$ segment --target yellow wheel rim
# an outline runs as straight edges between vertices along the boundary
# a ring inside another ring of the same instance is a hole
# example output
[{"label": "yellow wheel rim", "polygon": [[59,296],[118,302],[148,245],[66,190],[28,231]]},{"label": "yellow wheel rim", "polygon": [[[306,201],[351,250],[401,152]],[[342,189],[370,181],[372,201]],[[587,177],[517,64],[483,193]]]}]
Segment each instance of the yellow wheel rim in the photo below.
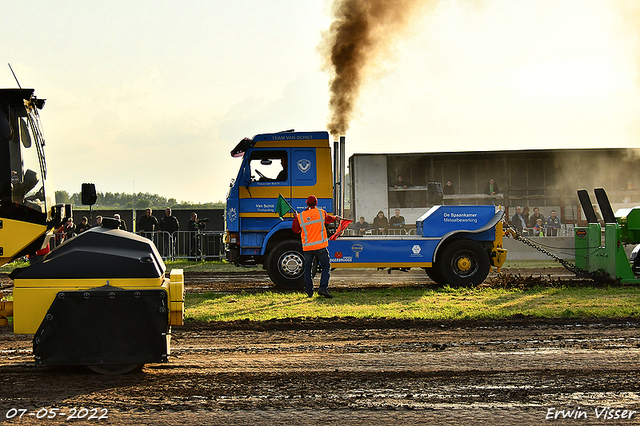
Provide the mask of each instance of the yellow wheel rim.
[{"label": "yellow wheel rim", "polygon": [[457,264],[457,268],[461,271],[468,271],[471,267],[471,262],[469,258],[467,257],[462,257],[458,259]]}]

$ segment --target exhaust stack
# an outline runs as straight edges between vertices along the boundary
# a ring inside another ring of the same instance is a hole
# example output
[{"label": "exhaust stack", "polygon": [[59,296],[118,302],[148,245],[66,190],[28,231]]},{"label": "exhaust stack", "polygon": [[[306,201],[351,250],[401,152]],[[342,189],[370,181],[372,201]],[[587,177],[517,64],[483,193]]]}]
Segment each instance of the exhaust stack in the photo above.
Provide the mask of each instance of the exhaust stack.
[{"label": "exhaust stack", "polygon": [[334,162],[333,166],[334,174],[334,210],[336,214],[342,217],[344,213],[344,198],[345,192],[344,188],[345,174],[345,136],[340,136],[338,140],[334,141]]}]

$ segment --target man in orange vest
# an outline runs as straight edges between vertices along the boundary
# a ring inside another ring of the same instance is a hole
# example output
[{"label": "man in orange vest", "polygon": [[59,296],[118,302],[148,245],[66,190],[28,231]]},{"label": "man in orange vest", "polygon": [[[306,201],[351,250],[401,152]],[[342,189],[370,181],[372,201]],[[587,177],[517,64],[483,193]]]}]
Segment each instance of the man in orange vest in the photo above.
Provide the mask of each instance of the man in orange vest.
[{"label": "man in orange vest", "polygon": [[293,231],[301,234],[301,238],[305,261],[304,279],[305,283],[305,290],[309,298],[313,296],[312,266],[314,257],[317,257],[321,268],[321,279],[318,294],[328,298],[334,297],[328,291],[328,286],[330,275],[330,270],[329,253],[327,248],[328,244],[328,237],[325,223],[333,223],[341,217],[327,214],[323,209],[316,208],[318,200],[313,194],[307,198],[307,209],[295,216],[292,226]]}]

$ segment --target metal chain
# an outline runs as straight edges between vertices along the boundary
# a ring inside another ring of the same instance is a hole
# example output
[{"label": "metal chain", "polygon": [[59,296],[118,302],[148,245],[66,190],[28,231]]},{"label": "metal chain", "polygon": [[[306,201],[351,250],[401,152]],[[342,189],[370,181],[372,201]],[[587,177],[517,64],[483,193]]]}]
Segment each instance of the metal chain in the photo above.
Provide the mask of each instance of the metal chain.
[{"label": "metal chain", "polygon": [[579,267],[578,267],[573,263],[561,258],[543,247],[539,244],[534,242],[518,233],[516,229],[511,225],[505,222],[506,224],[507,234],[512,236],[515,240],[519,241],[552,258],[561,264],[564,268],[573,273],[580,278],[587,278],[599,281],[610,277],[609,274],[603,271],[598,271],[590,272]]}]

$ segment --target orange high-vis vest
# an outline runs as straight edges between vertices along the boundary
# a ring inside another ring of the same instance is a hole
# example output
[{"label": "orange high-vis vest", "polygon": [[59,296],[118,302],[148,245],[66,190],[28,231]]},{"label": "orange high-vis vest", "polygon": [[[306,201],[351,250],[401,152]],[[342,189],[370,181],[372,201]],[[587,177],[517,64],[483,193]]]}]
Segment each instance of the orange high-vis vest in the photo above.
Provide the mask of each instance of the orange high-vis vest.
[{"label": "orange high-vis vest", "polygon": [[308,251],[321,249],[328,246],[328,239],[325,226],[326,212],[321,209],[313,208],[304,211],[297,216],[300,223],[303,251]]}]

